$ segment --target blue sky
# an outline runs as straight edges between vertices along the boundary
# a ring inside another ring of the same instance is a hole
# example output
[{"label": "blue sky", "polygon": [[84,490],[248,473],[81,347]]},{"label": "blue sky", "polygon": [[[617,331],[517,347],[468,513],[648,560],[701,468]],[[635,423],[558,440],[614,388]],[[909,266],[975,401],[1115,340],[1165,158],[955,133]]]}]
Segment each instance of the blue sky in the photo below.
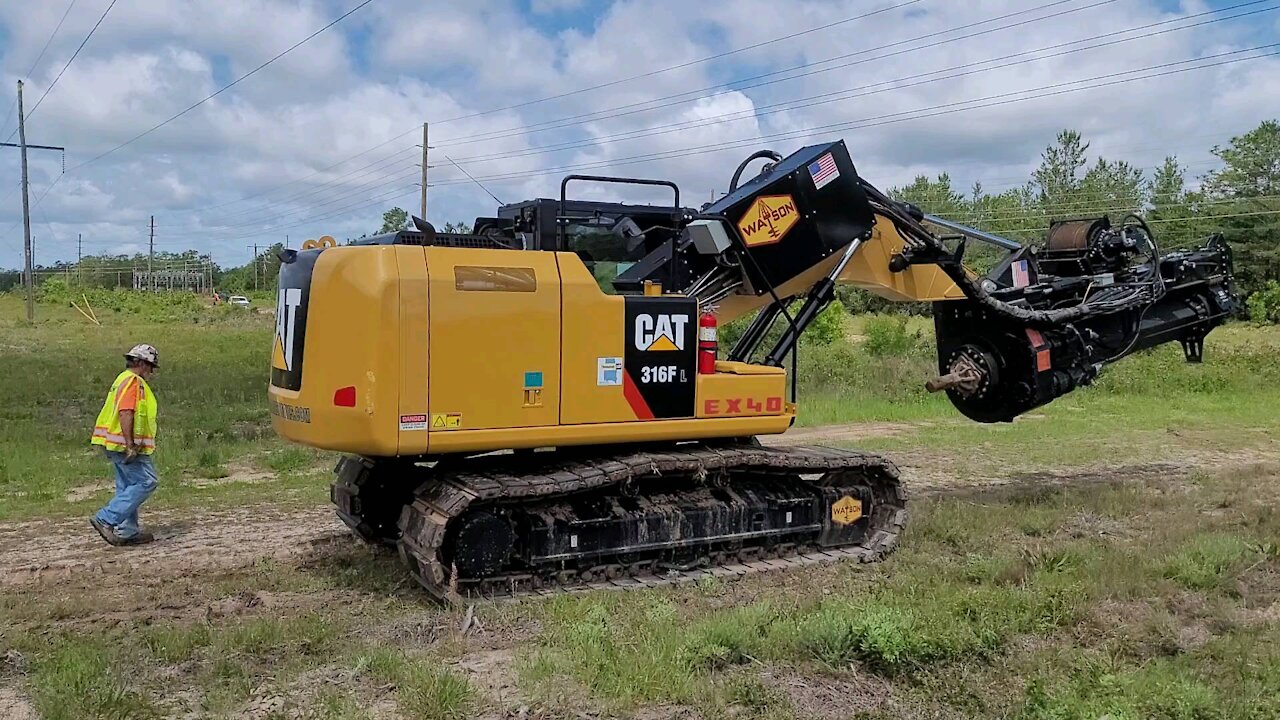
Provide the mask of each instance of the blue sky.
[{"label": "blue sky", "polygon": [[[947,171],[963,189],[978,180],[991,190],[1022,183],[1058,129],[1081,129],[1097,154],[1149,167],[1175,154],[1194,178],[1215,167],[1209,148],[1280,114],[1280,62],[1240,50],[1280,41],[1280,0],[1249,4],[1158,0],[990,0],[970,4],[936,0],[731,0],[724,2],[541,0],[375,0],[328,32],[169,125],[103,157],[95,159],[225,85],[352,8],[357,0],[191,0],[118,2],[31,119],[29,140],[68,146],[66,175],[55,154],[31,158],[39,263],[74,258],[76,233],[84,234],[86,251],[131,253],[144,248],[147,218],[156,215],[160,249],[198,248],[226,266],[245,262],[247,245],[330,234],[345,238],[374,230],[391,204],[416,209],[420,123],[432,121],[431,220],[443,223],[493,213],[493,200],[443,158],[450,156],[506,201],[556,194],[559,177],[573,169],[674,179],[698,202],[724,187],[739,159],[760,146],[787,153],[806,143],[844,138],[862,174],[884,187]],[[65,0],[0,5],[0,113],[11,107],[14,81],[25,76],[68,5]],[[110,1],[80,0],[28,79],[28,98],[40,98]],[[16,152],[0,153],[0,268],[21,261]],[[1145,68],[1185,62],[1222,65],[1161,77],[1134,80]],[[1128,72],[1122,85],[1060,84]],[[1039,99],[1027,95],[1076,87],[1087,89]],[[1081,51],[1104,33],[1116,43]],[[754,45],[759,47],[703,62],[707,57]],[[789,41],[770,41],[830,24]]]}]

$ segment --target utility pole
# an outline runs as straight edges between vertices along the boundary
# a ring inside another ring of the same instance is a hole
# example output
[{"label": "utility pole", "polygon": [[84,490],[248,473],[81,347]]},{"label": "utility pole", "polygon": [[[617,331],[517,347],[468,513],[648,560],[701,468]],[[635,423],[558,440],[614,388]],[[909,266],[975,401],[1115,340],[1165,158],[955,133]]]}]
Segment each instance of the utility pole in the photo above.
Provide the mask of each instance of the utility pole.
[{"label": "utility pole", "polygon": [[29,188],[28,169],[23,98],[23,82],[19,80],[17,86],[17,111],[21,159],[21,186],[23,213],[27,319],[29,323],[34,322],[34,283],[33,252],[30,228]]},{"label": "utility pole", "polygon": [[148,284],[151,292],[155,292],[155,282],[153,272],[155,230],[154,215],[150,216],[150,236],[148,266]]},{"label": "utility pole", "polygon": [[77,233],[77,276],[79,285],[83,287],[82,266],[81,268],[82,256],[82,233]]},{"label": "utility pole", "polygon": [[0,147],[12,147],[20,149],[21,157],[21,182],[24,234],[24,278],[27,294],[27,322],[34,322],[34,248],[30,234],[30,219],[28,153],[28,149],[55,150],[64,152],[64,171],[65,169],[65,148],[56,146],[28,145],[26,141],[23,95],[24,84],[20,79],[17,83],[17,100],[19,143],[0,142]]},{"label": "utility pole", "polygon": [[254,290],[257,292],[259,283],[258,278],[259,269],[258,256],[258,244],[252,245],[253,253],[253,262],[254,284]]},{"label": "utility pole", "polygon": [[423,127],[421,177],[421,218],[427,221],[427,198],[428,176],[428,152],[429,148],[428,139],[428,123],[424,122]]}]

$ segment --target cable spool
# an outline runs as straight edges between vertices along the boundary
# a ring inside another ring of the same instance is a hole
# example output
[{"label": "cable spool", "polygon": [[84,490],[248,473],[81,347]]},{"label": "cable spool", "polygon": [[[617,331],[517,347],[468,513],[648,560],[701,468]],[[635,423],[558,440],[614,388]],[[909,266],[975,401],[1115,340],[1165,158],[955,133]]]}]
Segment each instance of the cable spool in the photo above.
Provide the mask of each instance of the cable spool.
[{"label": "cable spool", "polygon": [[337,244],[336,240],[331,236],[326,235],[316,240],[310,239],[304,241],[301,245],[301,249],[306,250],[321,248],[326,248],[335,247]]}]

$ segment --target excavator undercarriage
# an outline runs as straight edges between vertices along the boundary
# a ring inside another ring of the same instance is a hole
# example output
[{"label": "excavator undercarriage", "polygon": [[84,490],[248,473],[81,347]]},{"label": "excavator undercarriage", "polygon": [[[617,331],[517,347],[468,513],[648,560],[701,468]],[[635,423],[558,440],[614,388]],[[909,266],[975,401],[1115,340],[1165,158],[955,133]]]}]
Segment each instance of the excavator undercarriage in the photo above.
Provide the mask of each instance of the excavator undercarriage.
[{"label": "excavator undercarriage", "polygon": [[[569,176],[559,197],[503,206],[497,218],[479,218],[470,235],[438,233],[427,223],[342,248],[327,243],[283,254],[270,394],[275,429],[293,441],[344,453],[330,492],[341,519],[364,541],[395,546],[419,583],[441,600],[603,587],[649,585],[843,559],[876,561],[894,549],[907,521],[904,490],[891,461],[854,450],[761,445],[755,437],[785,432],[797,419],[795,357],[799,340],[844,282],[897,301],[932,302],[939,373],[925,384],[974,421],[1005,422],[1093,382],[1106,365],[1145,348],[1180,341],[1190,363],[1202,361],[1204,337],[1237,310],[1229,247],[1217,236],[1192,249],[1164,253],[1140,216],[1054,221],[1043,245],[1030,247],[937,217],[886,196],[858,175],[842,141],[803,148],[787,157],[761,150],[738,167],[726,196],[697,210],[681,207],[678,187],[665,181]],[[670,188],[672,206],[571,201],[565,189],[572,180]],[[995,246],[1005,254],[982,276],[963,263],[970,241]],[[722,361],[716,339],[716,323],[755,315]],[[769,159],[762,172],[738,186],[748,162]]]},{"label": "excavator undercarriage", "polygon": [[[859,452],[818,447],[768,448],[752,442],[689,443],[621,452],[604,450],[495,455],[441,462],[431,468],[348,457],[339,462],[333,494],[343,520],[366,541],[395,544],[417,580],[437,597],[498,596],[540,590],[695,579],[703,571],[758,562],[809,558],[813,562],[850,557],[870,563],[893,551],[908,517],[896,467],[884,458]],[[389,473],[415,473],[422,480],[410,503],[385,495],[385,488],[410,485],[385,478]],[[398,514],[394,527],[387,519]]]}]

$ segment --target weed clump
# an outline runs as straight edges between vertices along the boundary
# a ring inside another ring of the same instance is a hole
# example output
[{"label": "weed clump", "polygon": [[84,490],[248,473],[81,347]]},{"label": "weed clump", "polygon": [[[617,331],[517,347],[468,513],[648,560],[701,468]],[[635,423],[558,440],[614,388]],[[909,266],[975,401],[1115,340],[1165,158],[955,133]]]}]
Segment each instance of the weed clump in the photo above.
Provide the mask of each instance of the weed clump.
[{"label": "weed clump", "polygon": [[1180,549],[1165,558],[1162,571],[1165,577],[1193,590],[1209,590],[1219,587],[1232,573],[1240,568],[1245,560],[1251,553],[1249,544],[1239,537],[1217,533],[1196,535]]}]

